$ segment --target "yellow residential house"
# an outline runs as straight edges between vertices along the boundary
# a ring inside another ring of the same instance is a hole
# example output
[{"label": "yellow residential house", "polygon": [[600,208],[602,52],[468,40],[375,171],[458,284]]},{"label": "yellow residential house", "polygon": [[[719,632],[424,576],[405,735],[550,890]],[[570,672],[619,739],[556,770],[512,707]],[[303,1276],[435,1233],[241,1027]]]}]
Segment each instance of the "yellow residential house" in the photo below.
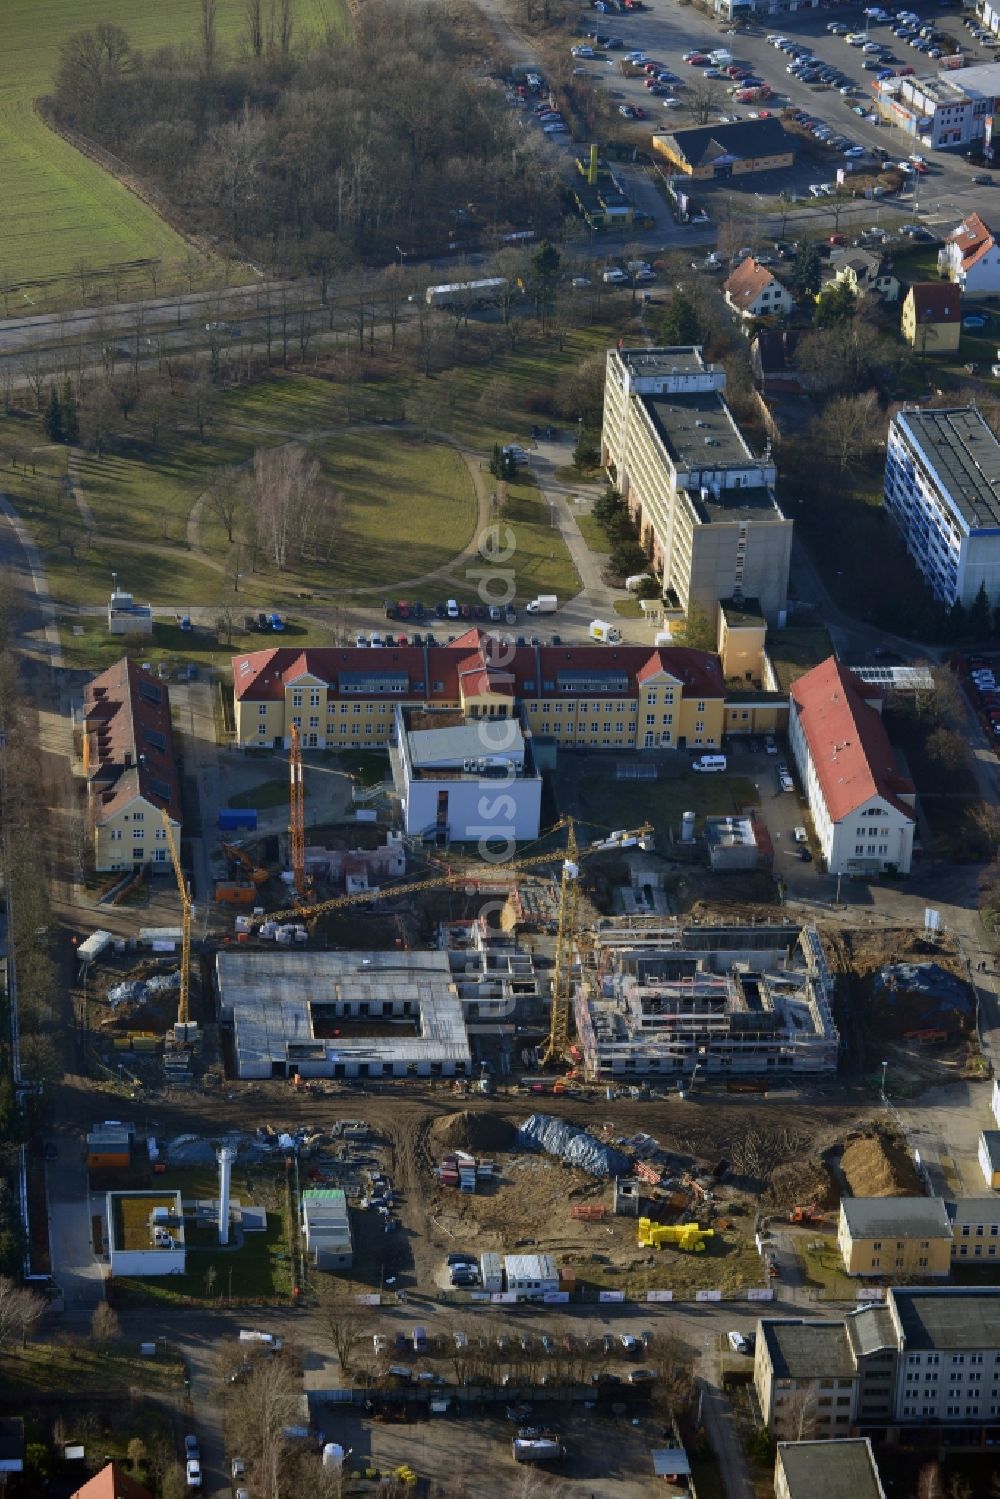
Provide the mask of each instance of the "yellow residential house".
[{"label": "yellow residential house", "polygon": [[901,320],[901,333],[906,342],[921,355],[948,354],[958,350],[962,331],[961,302],[961,290],[958,285],[948,282],[916,283],[910,287],[903,301]]},{"label": "yellow residential house", "polygon": [[292,723],[299,728],[304,749],[386,747],[390,742],[395,706],[460,709],[467,719],[502,720],[521,714],[530,731],[560,747],[616,750],[646,748],[710,749],[722,744],[726,691],[718,656],[690,648],[617,645],[511,647],[474,627],[447,646],[279,648],[235,656],[232,662],[237,746],[244,749],[287,747]]},{"label": "yellow residential house", "polygon": [[845,1271],[850,1275],[886,1276],[945,1277],[950,1274],[953,1229],[945,1204],[941,1199],[920,1197],[870,1198],[846,1197],[842,1199],[838,1229],[838,1243]]},{"label": "yellow residential house", "polygon": [[180,838],[182,815],[179,777],[173,741],[167,686],[128,658],[124,658],[92,680],[85,688],[82,753],[87,785],[88,832],[97,872],[123,872],[145,864],[170,866],[170,854],[161,812],[167,811],[176,837]]}]

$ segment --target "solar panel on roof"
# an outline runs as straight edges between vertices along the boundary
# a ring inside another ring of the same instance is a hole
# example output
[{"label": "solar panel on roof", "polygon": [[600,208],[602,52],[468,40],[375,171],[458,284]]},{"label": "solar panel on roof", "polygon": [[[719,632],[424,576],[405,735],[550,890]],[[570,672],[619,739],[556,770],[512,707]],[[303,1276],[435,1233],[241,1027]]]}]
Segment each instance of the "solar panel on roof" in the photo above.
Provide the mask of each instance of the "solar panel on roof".
[{"label": "solar panel on roof", "polygon": [[147,779],[147,785],[150,792],[169,804],[171,801],[171,790],[169,785],[164,781],[158,778],[151,777]]},{"label": "solar panel on roof", "polygon": [[139,685],[140,696],[153,703],[159,705],[162,701],[162,692],[159,686],[145,680],[142,680]]},{"label": "solar panel on roof", "polygon": [[165,736],[162,732],[144,726],[143,731],[143,737],[151,746],[161,751],[165,751],[166,747],[166,740]]}]

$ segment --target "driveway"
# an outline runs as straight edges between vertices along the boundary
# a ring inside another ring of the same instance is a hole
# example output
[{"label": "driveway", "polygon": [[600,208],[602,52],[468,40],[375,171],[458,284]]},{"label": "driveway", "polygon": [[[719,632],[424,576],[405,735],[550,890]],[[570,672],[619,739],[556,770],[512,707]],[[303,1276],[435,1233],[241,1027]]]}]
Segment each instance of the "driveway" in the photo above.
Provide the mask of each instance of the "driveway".
[{"label": "driveway", "polygon": [[90,1198],[80,1136],[56,1134],[47,1143],[56,1150],[55,1158],[47,1161],[46,1170],[52,1274],[62,1289],[67,1312],[95,1307],[103,1298],[103,1266],[93,1253],[91,1230],[91,1215],[102,1210],[100,1200]]}]

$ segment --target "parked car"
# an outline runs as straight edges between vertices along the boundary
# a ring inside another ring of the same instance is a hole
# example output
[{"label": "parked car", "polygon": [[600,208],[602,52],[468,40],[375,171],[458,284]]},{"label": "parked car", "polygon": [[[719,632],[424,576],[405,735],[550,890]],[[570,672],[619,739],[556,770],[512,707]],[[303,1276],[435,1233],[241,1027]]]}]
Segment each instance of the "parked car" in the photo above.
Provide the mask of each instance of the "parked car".
[{"label": "parked car", "polygon": [[194,1458],[187,1461],[186,1466],[186,1483],[188,1488],[196,1488],[200,1489],[202,1486],[202,1473],[199,1459]]}]

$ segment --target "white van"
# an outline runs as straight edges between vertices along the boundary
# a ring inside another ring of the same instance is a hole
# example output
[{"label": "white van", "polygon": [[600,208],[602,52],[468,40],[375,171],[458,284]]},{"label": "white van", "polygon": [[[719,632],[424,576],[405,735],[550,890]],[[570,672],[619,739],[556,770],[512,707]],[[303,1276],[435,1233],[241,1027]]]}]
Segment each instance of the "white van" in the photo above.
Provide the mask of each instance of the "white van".
[{"label": "white van", "polygon": [[458,619],[460,614],[459,605],[455,599],[449,599],[447,602],[447,617],[450,619]]},{"label": "white van", "polygon": [[727,758],[723,755],[704,755],[692,763],[692,771],[704,773],[725,772],[727,768]]},{"label": "white van", "polygon": [[238,1341],[243,1344],[252,1343],[277,1351],[281,1350],[283,1345],[282,1340],[279,1336],[258,1330],[246,1329],[240,1329],[238,1337]]}]

